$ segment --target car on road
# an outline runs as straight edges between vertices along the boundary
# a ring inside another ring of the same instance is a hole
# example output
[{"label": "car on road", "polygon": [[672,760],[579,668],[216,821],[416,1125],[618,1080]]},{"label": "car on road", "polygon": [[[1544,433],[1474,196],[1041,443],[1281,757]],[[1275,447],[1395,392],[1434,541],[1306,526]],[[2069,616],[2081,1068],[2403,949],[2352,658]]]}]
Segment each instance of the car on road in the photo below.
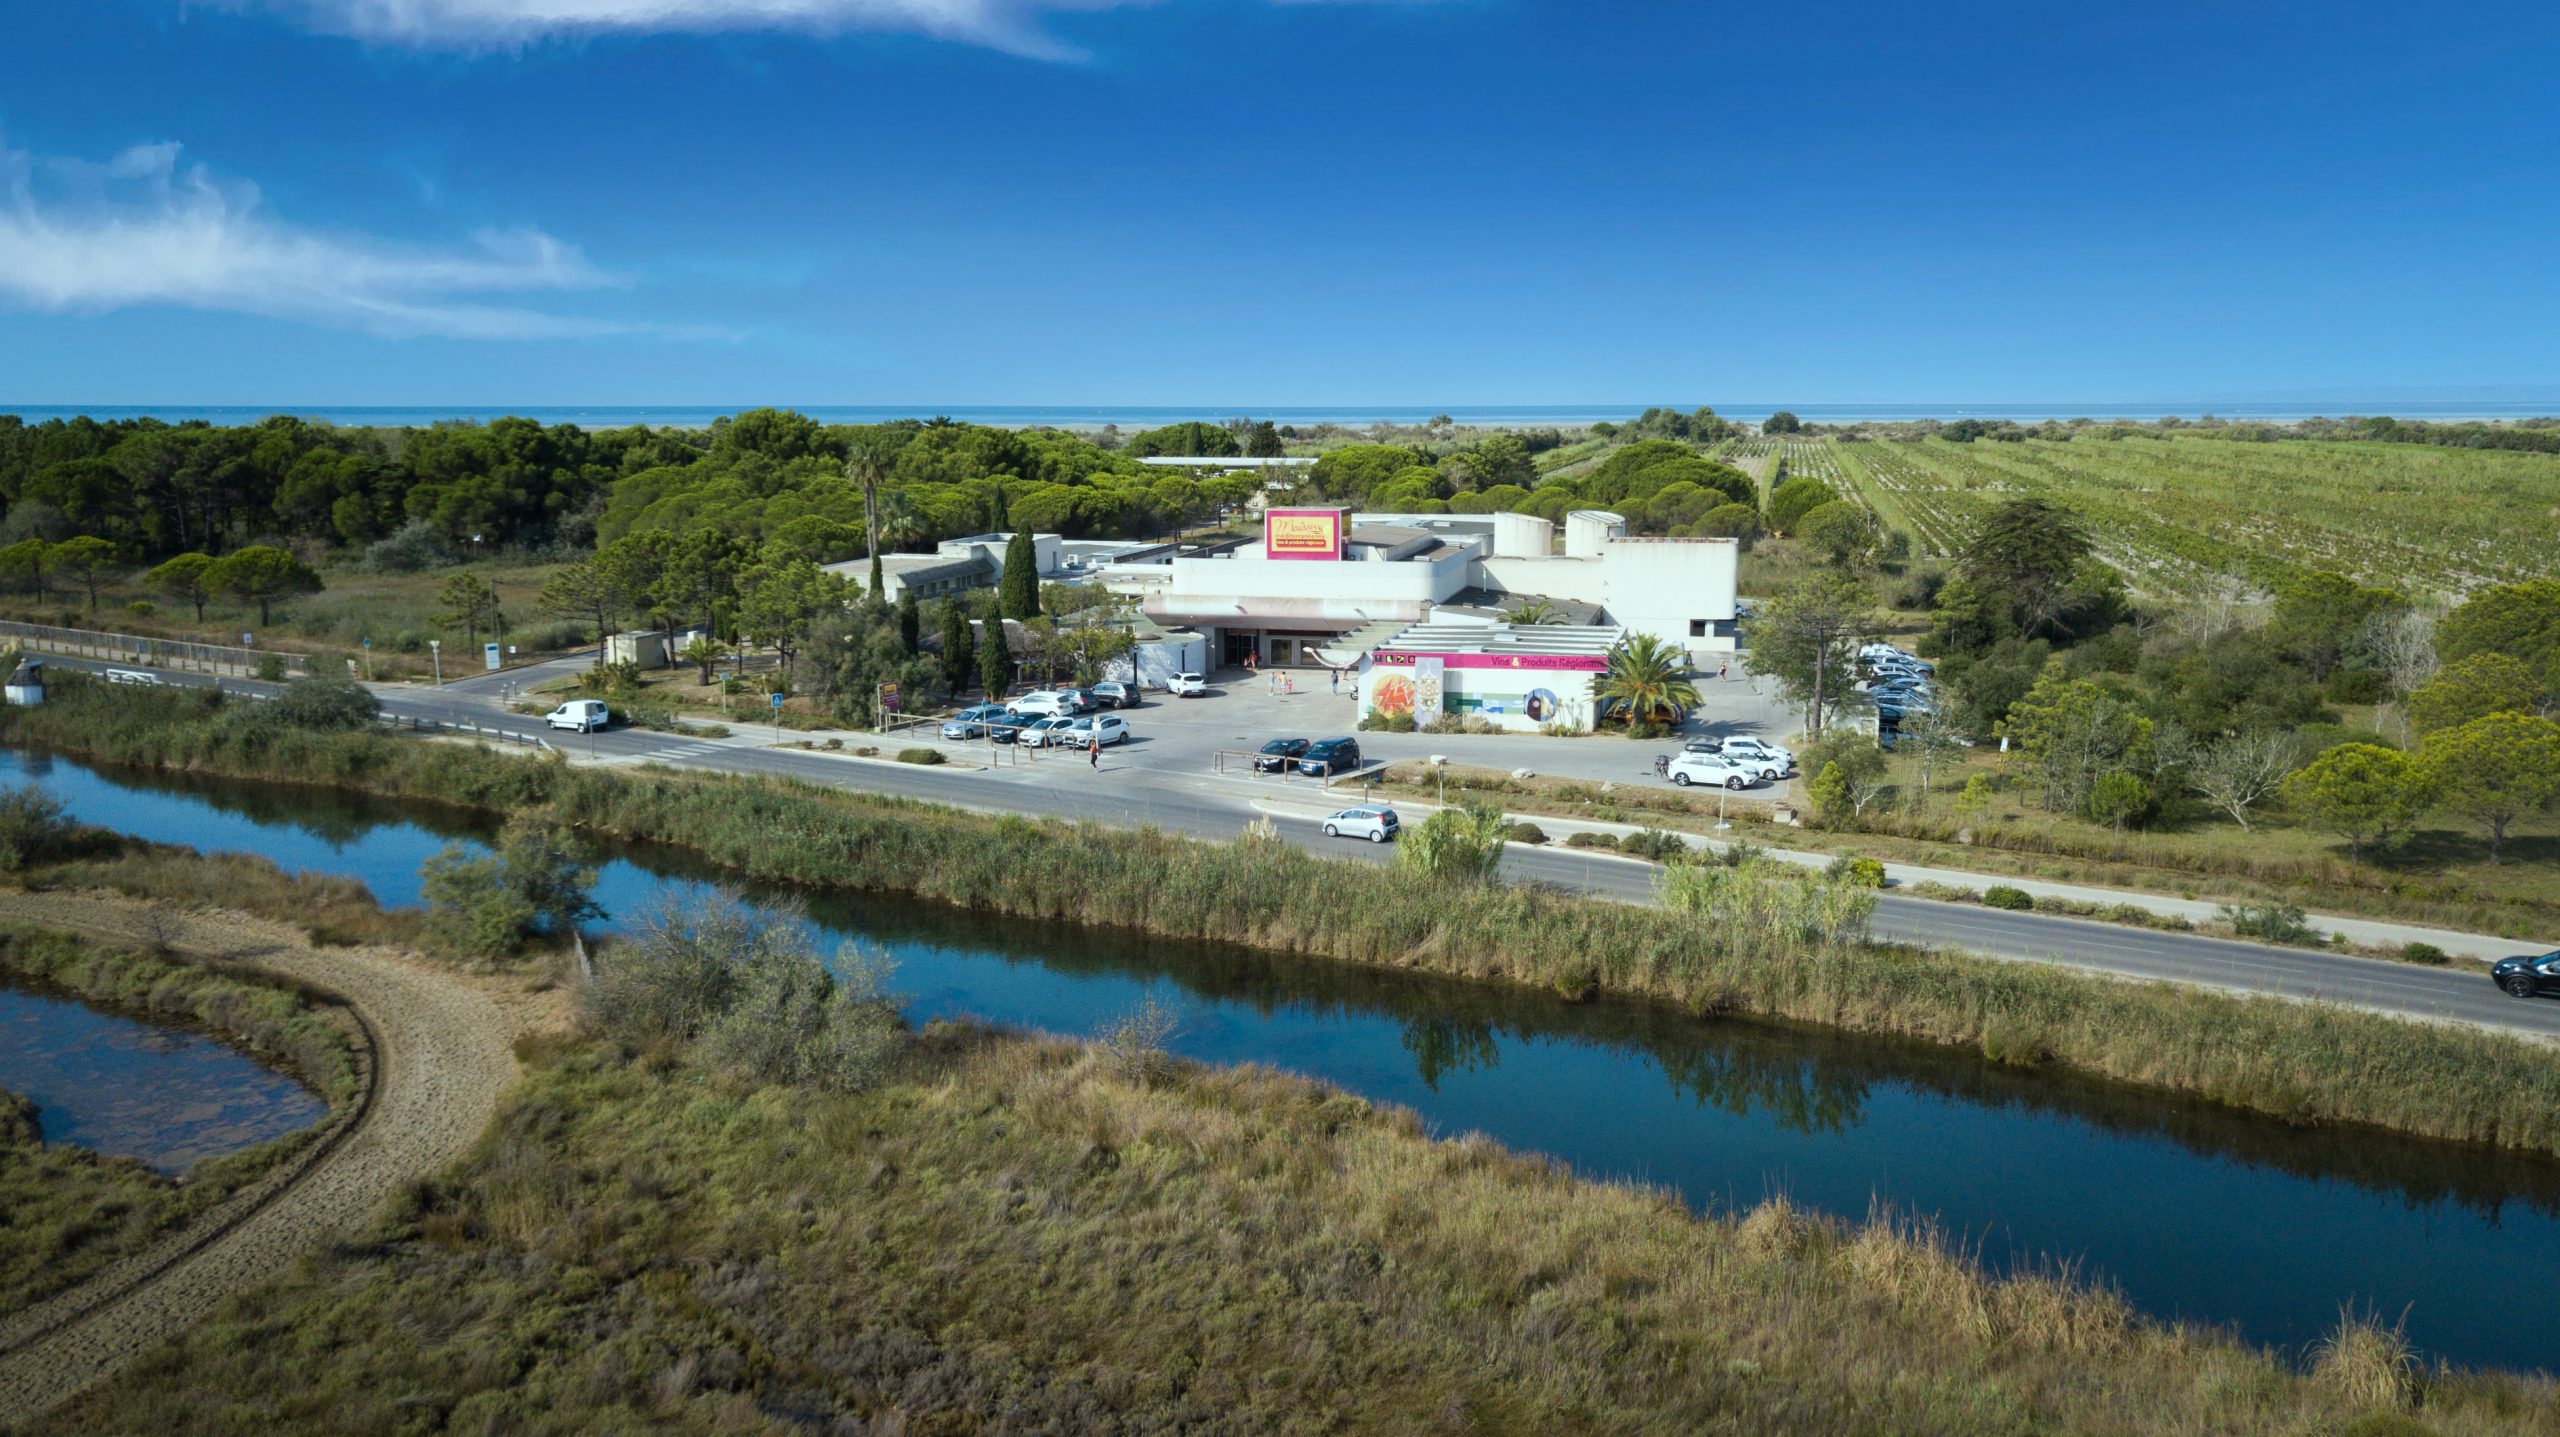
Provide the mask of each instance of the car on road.
[{"label": "car on road", "polygon": [[991,704],[982,704],[963,709],[940,724],[939,733],[942,738],[964,740],[985,737],[991,726],[1006,722],[1009,716],[1003,707]]},{"label": "car on road", "polygon": [[1074,710],[1074,702],[1065,692],[1054,690],[1036,690],[1007,701],[1006,708],[1017,719],[1063,715],[1071,715]]},{"label": "car on road", "polygon": [[1076,721],[1074,715],[1054,714],[1029,721],[1017,731],[1015,741],[1022,746],[1035,748],[1059,745],[1066,742],[1066,733]]},{"label": "car on road", "polygon": [[564,702],[547,715],[547,722],[550,729],[590,732],[607,728],[610,722],[610,710],[602,700],[582,699]]},{"label": "car on road", "polygon": [[1750,769],[1761,777],[1774,782],[1795,768],[1795,758],[1791,751],[1753,737],[1743,736],[1725,740],[1720,756],[1728,761]]},{"label": "car on road", "polygon": [[1675,786],[1688,787],[1697,784],[1718,785],[1738,792],[1762,780],[1759,768],[1720,754],[1685,751],[1671,759],[1664,772]]},{"label": "car on road", "polygon": [[1127,709],[1137,706],[1139,702],[1138,690],[1132,685],[1116,681],[1104,681],[1093,686],[1090,692],[1104,706],[1115,709]]},{"label": "car on road", "polygon": [[1130,725],[1119,717],[1107,713],[1074,717],[1063,729],[1055,730],[1046,741],[1051,744],[1077,748],[1092,746],[1098,737],[1101,746],[1108,747],[1126,743],[1132,736]]},{"label": "car on road", "polygon": [[1209,691],[1206,675],[1196,672],[1180,672],[1171,676],[1166,685],[1167,692],[1178,697],[1203,696]]},{"label": "car on road", "polygon": [[1296,760],[1298,772],[1305,776],[1323,778],[1338,772],[1357,770],[1363,764],[1357,741],[1349,737],[1335,737],[1314,743]]},{"label": "car on road", "polygon": [[2500,960],[2492,966],[2491,975],[2500,988],[2515,998],[2528,998],[2541,994],[2560,995],[2560,950],[2538,956],[2516,956]]},{"label": "car on road", "polygon": [[164,682],[158,675],[142,670],[111,668],[104,671],[104,680],[111,684],[146,686],[160,686]]},{"label": "car on road", "polygon": [[1327,816],[1321,824],[1324,836],[1363,838],[1372,842],[1383,843],[1393,840],[1401,830],[1398,817],[1393,808],[1363,805],[1343,810]]},{"label": "car on road", "polygon": [[1305,754],[1311,745],[1311,741],[1301,738],[1276,738],[1269,741],[1253,756],[1253,768],[1258,772],[1285,772],[1294,767],[1296,761]]}]

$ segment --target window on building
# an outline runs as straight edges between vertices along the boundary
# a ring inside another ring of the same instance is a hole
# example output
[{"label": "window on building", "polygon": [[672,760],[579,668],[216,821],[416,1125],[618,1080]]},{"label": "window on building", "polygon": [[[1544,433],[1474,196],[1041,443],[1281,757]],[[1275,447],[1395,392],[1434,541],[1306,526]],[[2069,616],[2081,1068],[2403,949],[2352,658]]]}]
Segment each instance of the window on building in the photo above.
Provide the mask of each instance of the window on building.
[{"label": "window on building", "polygon": [[1711,628],[1708,620],[1694,619],[1689,622],[1688,628],[1689,636],[1694,637],[1707,637]]}]

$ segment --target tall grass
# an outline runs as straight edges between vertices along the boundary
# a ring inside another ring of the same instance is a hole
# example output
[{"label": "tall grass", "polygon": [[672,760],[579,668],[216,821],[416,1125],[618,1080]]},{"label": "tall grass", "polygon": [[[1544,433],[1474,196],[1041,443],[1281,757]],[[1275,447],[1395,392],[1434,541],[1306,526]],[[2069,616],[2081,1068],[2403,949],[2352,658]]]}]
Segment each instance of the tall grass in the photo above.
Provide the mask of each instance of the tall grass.
[{"label": "tall grass", "polygon": [[51,743],[104,759],[287,782],[324,783],[505,813],[545,806],[585,834],[674,845],[754,880],[895,892],[1030,919],[1114,926],[1167,937],[1235,942],[1335,960],[1580,992],[1603,991],[1665,1001],[1696,1012],[1777,1018],[1973,1047],[2008,1063],[2054,1063],[2304,1122],[2366,1122],[2420,1135],[2560,1152],[2560,1053],[2526,1040],[2330,1007],[2106,980],[2056,968],[1789,935],[1768,923],[1720,921],[1503,885],[1453,887],[1402,868],[1327,860],[1268,838],[1221,844],[1153,832],[977,815],[786,780],[603,769],[389,736],[256,731],[228,726],[204,698],[131,697],[74,689],[43,708],[0,713],[0,739]]},{"label": "tall grass", "polygon": [[[1176,1066],[1133,1076],[1089,1045],[939,1028],[923,1033],[882,1085],[853,1094],[737,1083],[705,1057],[560,1039],[527,1050],[529,1069],[472,1155],[416,1192],[373,1237],[326,1252],[50,1419],[61,1433],[301,1431],[1462,1433],[2251,1434],[2330,1437],[2367,1418],[2373,1362],[2310,1374],[2217,1335],[2138,1320],[2117,1297],[2052,1274],[1997,1281],[1924,1226],[1821,1223],[1776,1202],[1736,1222],[1696,1218],[1660,1192],[1587,1182],[1474,1137],[1432,1142],[1410,1116],[1268,1071]],[[2560,1392],[2546,1379],[2449,1376],[2426,1385],[2418,1430],[2459,1437],[2549,1432],[2560,1419]]]}]

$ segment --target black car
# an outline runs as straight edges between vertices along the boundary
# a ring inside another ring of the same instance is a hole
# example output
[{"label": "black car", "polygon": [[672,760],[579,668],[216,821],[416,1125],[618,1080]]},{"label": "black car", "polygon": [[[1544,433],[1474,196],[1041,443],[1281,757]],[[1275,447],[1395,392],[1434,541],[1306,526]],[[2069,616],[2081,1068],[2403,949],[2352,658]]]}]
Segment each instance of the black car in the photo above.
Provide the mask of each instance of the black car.
[{"label": "black car", "polygon": [[1099,703],[1106,707],[1117,709],[1127,709],[1137,706],[1138,700],[1134,686],[1117,681],[1104,681],[1093,686],[1090,692]]},{"label": "black car", "polygon": [[1253,768],[1259,772],[1285,772],[1312,747],[1310,741],[1302,738],[1276,738],[1266,743],[1253,757]]},{"label": "black car", "polygon": [[2500,960],[2493,965],[2491,975],[2498,985],[2513,997],[2528,998],[2541,994],[2560,994],[2560,950],[2538,956],[2518,956]]},{"label": "black car", "polygon": [[1323,778],[1338,772],[1358,769],[1362,762],[1359,748],[1354,738],[1336,737],[1311,744],[1297,760],[1297,768],[1302,775]]}]

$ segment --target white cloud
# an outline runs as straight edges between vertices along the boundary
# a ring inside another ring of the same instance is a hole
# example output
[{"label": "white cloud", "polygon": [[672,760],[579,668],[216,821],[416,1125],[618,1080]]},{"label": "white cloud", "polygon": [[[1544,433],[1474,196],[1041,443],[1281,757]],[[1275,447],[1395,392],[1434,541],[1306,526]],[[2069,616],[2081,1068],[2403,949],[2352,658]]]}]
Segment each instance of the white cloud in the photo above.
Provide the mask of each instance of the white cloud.
[{"label": "white cloud", "polygon": [[483,230],[452,246],[430,248],[296,226],[272,214],[252,184],[218,179],[202,165],[182,165],[177,143],[132,146],[103,163],[38,157],[0,147],[0,302],[46,312],[92,312],[160,305],[280,318],[386,334],[493,339],[572,337],[634,332],[639,326],[553,314],[496,301],[504,295],[598,289],[625,282],[591,264],[579,250],[535,229]]},{"label": "white cloud", "polygon": [[[903,32],[984,45],[1036,58],[1075,59],[1082,53],[1045,32],[1044,15],[1151,6],[1165,0],[234,0],[294,14],[315,29],[365,40],[441,49],[516,45],[544,39],[622,33],[768,31],[831,33],[859,30]],[[1273,3],[1371,3],[1367,0],[1269,0]]]},{"label": "white cloud", "polygon": [[1075,52],[1043,33],[1038,20],[1044,12],[1104,9],[1152,0],[262,0],[268,7],[293,13],[318,30],[366,40],[433,48],[505,46],[549,38],[620,33],[766,31],[833,33],[855,30],[907,32],[983,45],[1041,58],[1070,58]]}]

